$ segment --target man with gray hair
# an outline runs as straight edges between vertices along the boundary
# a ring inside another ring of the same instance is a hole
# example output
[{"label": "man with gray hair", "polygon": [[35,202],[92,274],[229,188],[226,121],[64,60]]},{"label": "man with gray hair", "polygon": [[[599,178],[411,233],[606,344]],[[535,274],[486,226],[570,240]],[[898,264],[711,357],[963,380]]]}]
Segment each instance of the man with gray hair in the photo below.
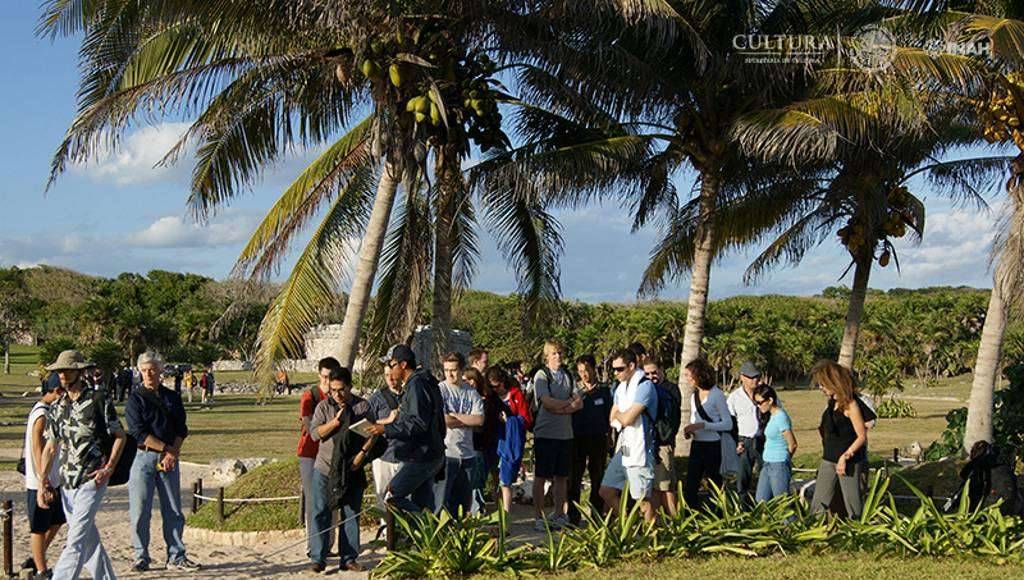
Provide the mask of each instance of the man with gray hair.
[{"label": "man with gray hair", "polygon": [[182,572],[198,570],[200,566],[187,558],[182,537],[185,519],[181,506],[179,457],[183,442],[188,434],[185,410],[179,393],[160,384],[164,361],[157,352],[148,351],[138,356],[138,367],[142,376],[142,386],[131,393],[126,404],[125,414],[129,432],[138,444],[138,451],[133,462],[129,482],[129,506],[133,546],[135,552],[132,570],[137,572],[148,571],[150,563],[149,544],[151,515],[154,491],[159,495],[164,540],[167,548],[167,569]]},{"label": "man with gray hair", "polygon": [[755,469],[760,470],[762,463],[761,453],[764,441],[762,420],[764,419],[754,400],[754,391],[760,382],[761,372],[753,362],[748,360],[740,366],[740,387],[732,391],[727,398],[727,406],[737,428],[736,453],[738,457],[738,468],[736,480],[737,491],[743,501],[749,505],[753,498]]}]

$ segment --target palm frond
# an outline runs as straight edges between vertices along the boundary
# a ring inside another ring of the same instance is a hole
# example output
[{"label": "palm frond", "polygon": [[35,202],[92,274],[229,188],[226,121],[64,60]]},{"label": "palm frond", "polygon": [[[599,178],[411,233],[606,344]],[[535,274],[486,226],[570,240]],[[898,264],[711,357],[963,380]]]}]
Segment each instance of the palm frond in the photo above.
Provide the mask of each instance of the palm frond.
[{"label": "palm frond", "polygon": [[298,358],[303,351],[305,334],[319,318],[325,306],[331,303],[340,291],[352,246],[358,232],[358,226],[353,217],[352,196],[339,194],[296,262],[288,279],[270,306],[260,326],[256,341],[254,367],[259,382],[269,382],[278,360],[289,357]]},{"label": "palm frond", "polygon": [[372,118],[367,118],[356,126],[305,168],[268,211],[239,256],[232,275],[242,277],[265,278],[275,271],[294,237],[315,214],[323,202],[335,195],[358,195],[364,202],[349,202],[353,208],[363,205],[373,196],[372,171],[367,168],[370,162],[369,141]]}]

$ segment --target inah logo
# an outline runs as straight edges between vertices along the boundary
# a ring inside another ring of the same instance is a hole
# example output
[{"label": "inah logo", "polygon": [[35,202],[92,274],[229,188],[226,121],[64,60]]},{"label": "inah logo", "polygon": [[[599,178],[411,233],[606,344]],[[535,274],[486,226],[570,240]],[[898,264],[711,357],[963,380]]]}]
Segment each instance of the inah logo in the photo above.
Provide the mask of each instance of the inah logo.
[{"label": "inah logo", "polygon": [[894,60],[896,52],[896,45],[891,34],[883,28],[870,26],[851,40],[849,56],[856,66],[871,71],[879,71],[888,68]]}]

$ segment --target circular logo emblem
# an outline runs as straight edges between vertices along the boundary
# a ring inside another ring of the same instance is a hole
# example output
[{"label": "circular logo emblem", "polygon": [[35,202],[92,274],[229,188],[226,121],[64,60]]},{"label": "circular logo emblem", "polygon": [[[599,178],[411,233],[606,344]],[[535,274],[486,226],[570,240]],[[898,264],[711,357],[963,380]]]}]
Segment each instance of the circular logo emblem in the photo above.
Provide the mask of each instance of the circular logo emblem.
[{"label": "circular logo emblem", "polygon": [[883,28],[872,26],[865,29],[852,39],[850,52],[849,56],[855,65],[861,68],[873,71],[883,70],[891,65],[896,53],[896,44],[891,34]]}]

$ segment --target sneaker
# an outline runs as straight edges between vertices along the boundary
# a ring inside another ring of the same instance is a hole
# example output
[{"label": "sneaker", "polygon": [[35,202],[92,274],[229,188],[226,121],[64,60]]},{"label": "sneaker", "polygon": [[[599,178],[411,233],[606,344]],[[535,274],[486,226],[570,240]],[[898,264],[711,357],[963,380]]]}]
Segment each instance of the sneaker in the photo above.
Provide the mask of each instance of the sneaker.
[{"label": "sneaker", "polygon": [[566,515],[562,514],[551,518],[552,523],[552,527],[559,529],[570,527],[570,523]]},{"label": "sneaker", "polygon": [[374,541],[379,541],[383,538],[386,538],[387,526],[383,524],[379,526],[379,527],[375,535]]},{"label": "sneaker", "polygon": [[184,572],[201,571],[201,565],[188,559],[187,557],[183,557],[172,562],[168,562],[166,566],[166,570],[172,570]]},{"label": "sneaker", "polygon": [[34,580],[52,580],[53,576],[53,572],[52,569],[48,569],[42,572],[35,572],[28,576]]},{"label": "sneaker", "polygon": [[560,526],[558,522],[552,519],[536,518],[534,525],[534,530],[538,532],[547,532],[548,528],[553,531],[559,530]]},{"label": "sneaker", "polygon": [[144,559],[140,559],[133,562],[131,570],[134,572],[145,572],[149,570],[149,561]]},{"label": "sneaker", "polygon": [[308,571],[314,573],[318,574],[323,572],[326,567],[324,563],[314,562],[308,567]]},{"label": "sneaker", "polygon": [[34,558],[30,557],[24,561],[21,565],[21,570],[30,570],[35,573],[37,569],[35,563]]}]

